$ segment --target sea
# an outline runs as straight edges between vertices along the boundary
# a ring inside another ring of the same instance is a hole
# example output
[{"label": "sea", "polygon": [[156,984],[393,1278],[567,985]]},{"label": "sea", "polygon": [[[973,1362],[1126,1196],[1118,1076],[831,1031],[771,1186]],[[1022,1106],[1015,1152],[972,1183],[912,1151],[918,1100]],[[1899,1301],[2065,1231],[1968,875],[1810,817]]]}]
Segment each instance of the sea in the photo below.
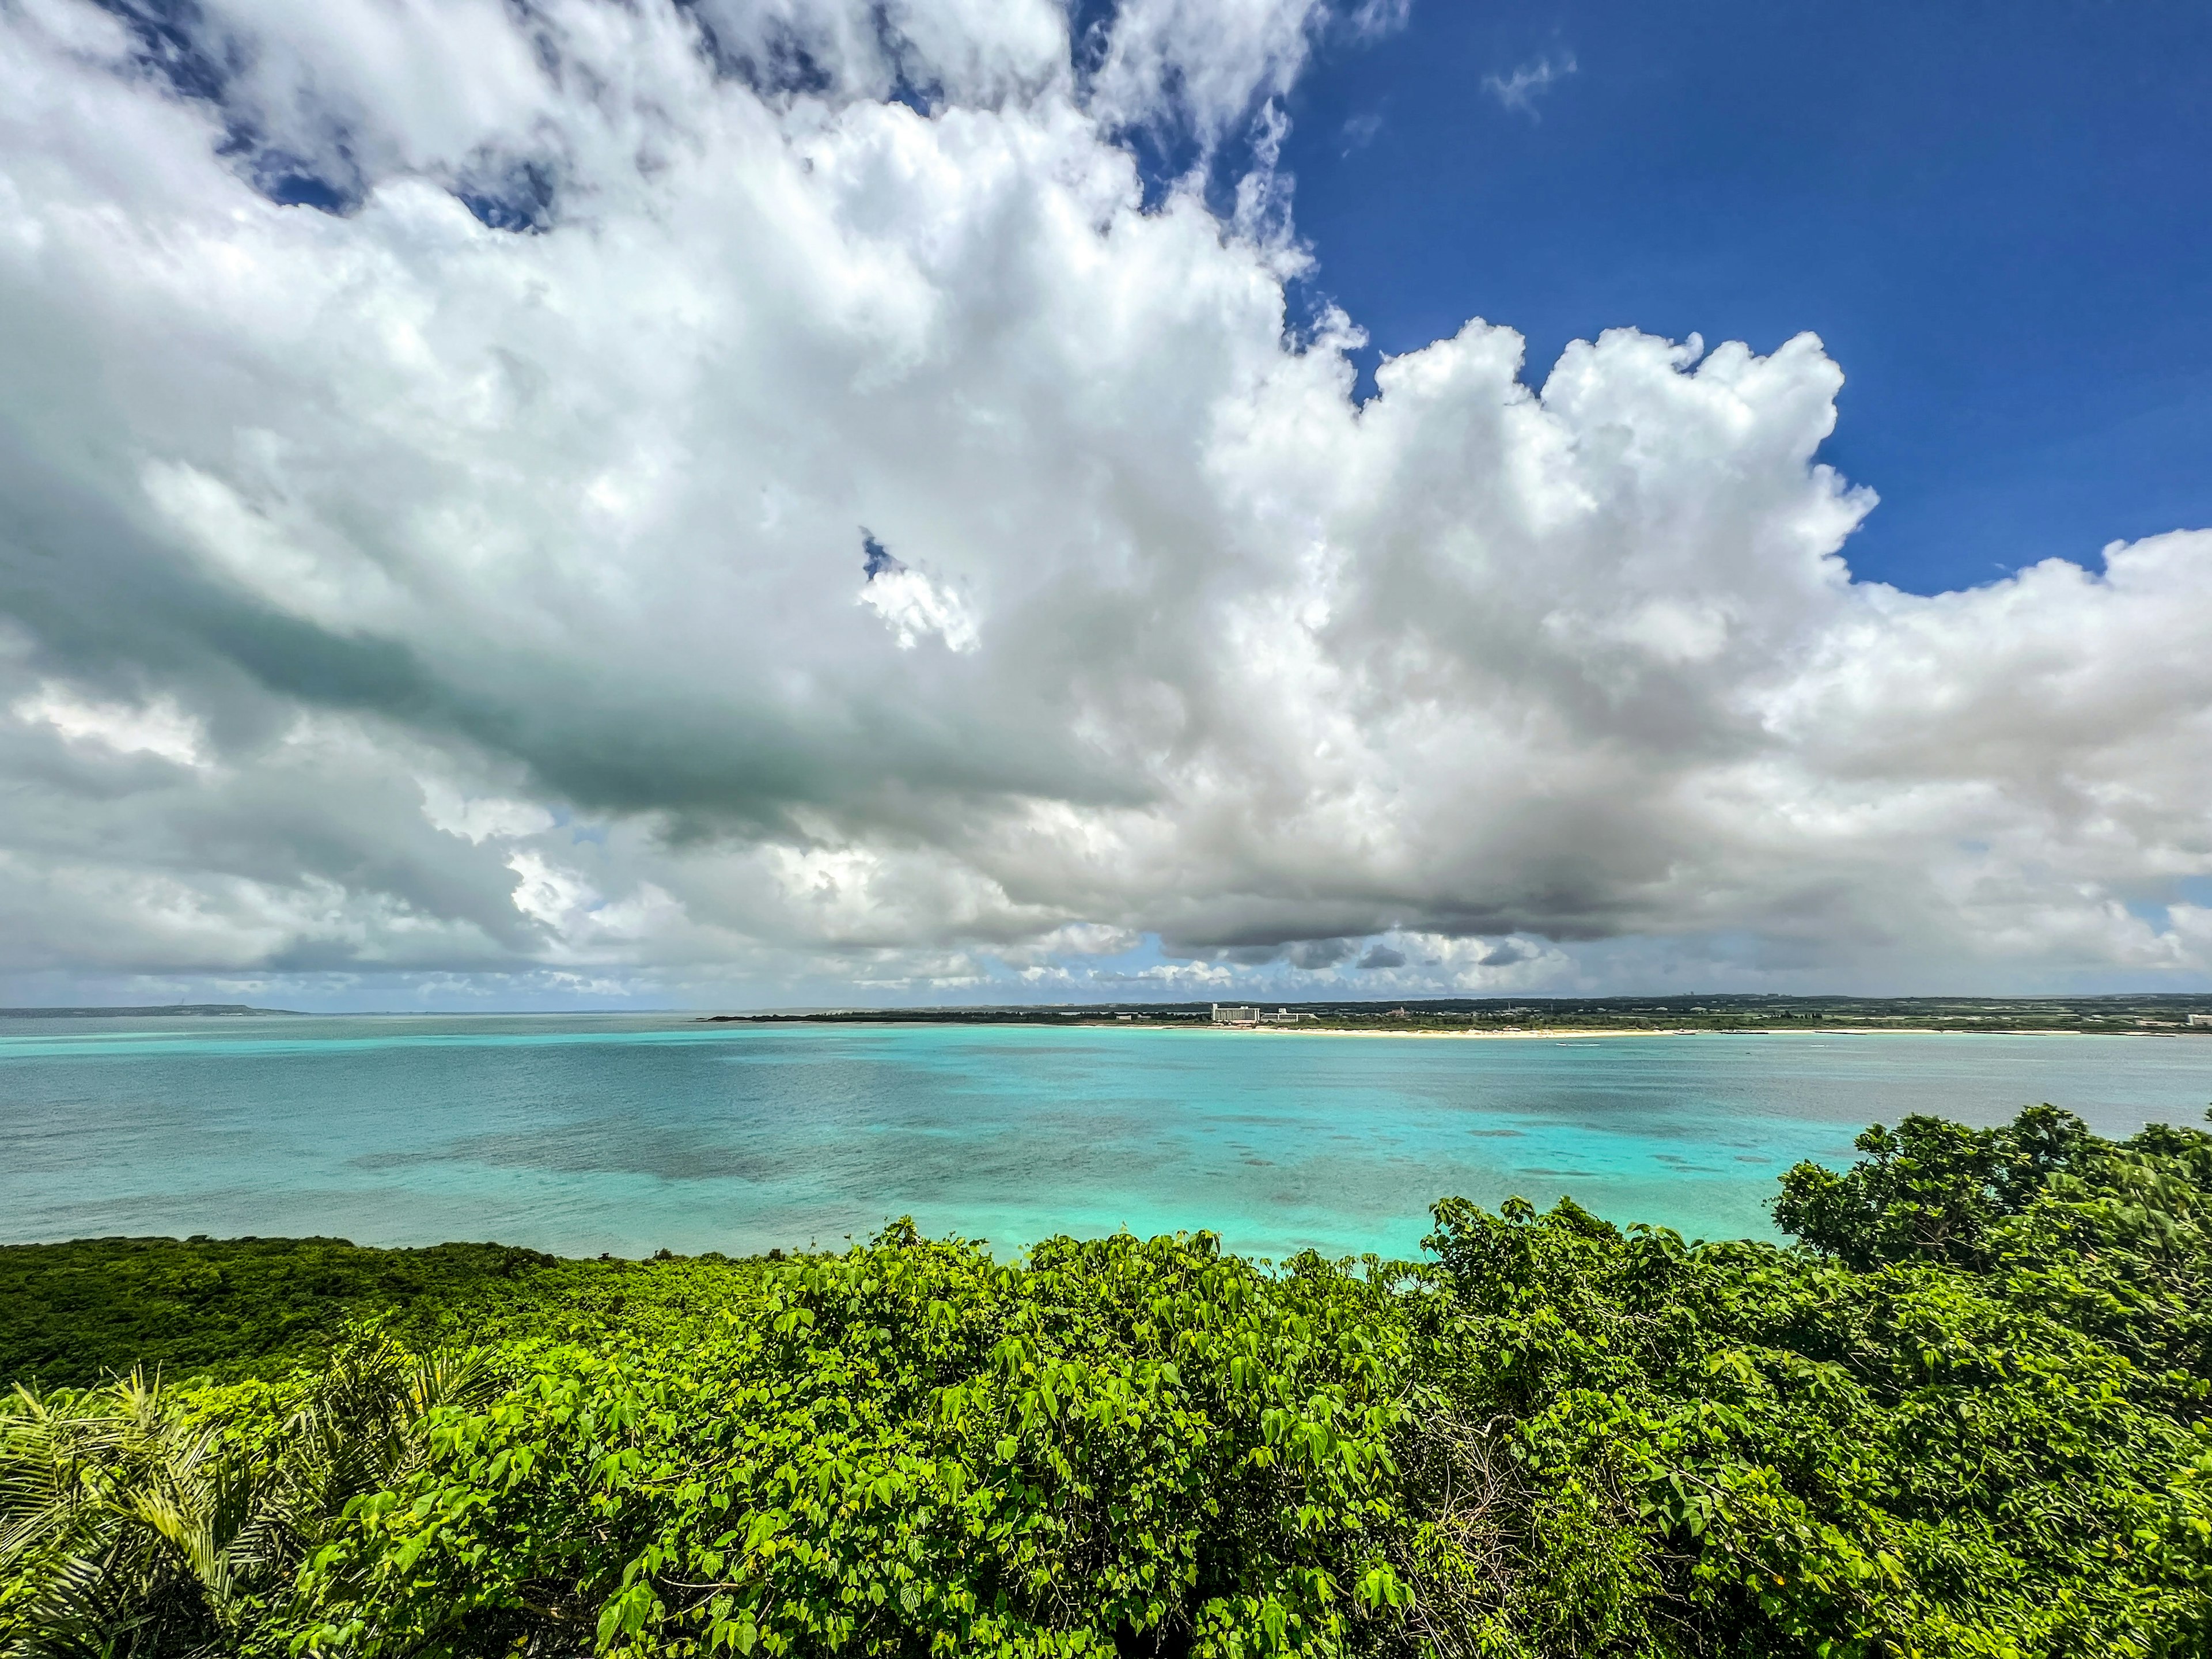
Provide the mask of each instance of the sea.
[{"label": "sea", "polygon": [[1100,1026],[709,1024],[683,1015],[0,1019],[0,1243],[108,1236],[339,1237],[377,1246],[489,1239],[576,1256],[838,1249],[905,1216],[929,1235],[982,1240],[1006,1256],[1046,1236],[1212,1230],[1229,1249],[1277,1260],[1309,1247],[1331,1255],[1418,1254],[1436,1199],[1575,1200],[1613,1221],[1661,1224],[1692,1237],[1768,1237],[1777,1177],[1802,1158],[1844,1164],[1862,1128],[1919,1112],[1990,1125],[2039,1100],[2060,1104],[2116,1137],[2153,1120],[2200,1123],[2212,1093],[2212,1040],[2158,1036],[1819,1034],[1459,1040]]}]

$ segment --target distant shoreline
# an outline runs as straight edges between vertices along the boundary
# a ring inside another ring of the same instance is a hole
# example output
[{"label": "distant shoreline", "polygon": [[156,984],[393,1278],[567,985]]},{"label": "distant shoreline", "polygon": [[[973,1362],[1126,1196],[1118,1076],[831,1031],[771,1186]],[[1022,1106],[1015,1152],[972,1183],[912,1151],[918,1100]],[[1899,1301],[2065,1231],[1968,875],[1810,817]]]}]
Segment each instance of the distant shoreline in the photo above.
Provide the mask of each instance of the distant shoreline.
[{"label": "distant shoreline", "polygon": [[1615,1026],[1498,1029],[1364,1029],[1308,1022],[1220,1024],[1140,1018],[1070,1019],[1064,1024],[1034,1018],[902,1018],[878,1015],[848,1018],[818,1014],[799,1018],[723,1014],[696,1017],[700,1024],[777,1025],[802,1024],[892,1027],[944,1026],[949,1029],[1025,1029],[1048,1030],[1120,1030],[1208,1032],[1282,1036],[1330,1036],[1364,1038],[1559,1041],[1602,1038],[1753,1036],[1784,1037],[1823,1036],[1941,1036],[2212,1037],[2212,1027],[2073,1029],[2047,1026]]},{"label": "distant shoreline", "polygon": [[1765,1036],[1771,1036],[1924,1035],[1940,1036],[2181,1036],[2190,1035],[2189,1029],[2114,1030],[2085,1030],[2032,1027],[1966,1030],[1940,1027],[1853,1027],[1632,1028],[1613,1027],[1487,1030],[1366,1030],[1319,1025],[1209,1025],[1193,1028],[1156,1024],[1133,1028],[1152,1030],[1197,1029],[1271,1036],[1321,1035],[1367,1038],[1421,1038],[1510,1040],[1578,1039],[1602,1037]]},{"label": "distant shoreline", "polygon": [[228,1018],[246,1017],[276,1016],[298,1017],[299,1011],[258,1007],[241,1004],[176,1004],[149,1006],[82,1006],[0,1008],[0,1018],[24,1019],[106,1019],[163,1018]]},{"label": "distant shoreline", "polygon": [[[2086,1030],[2031,1027],[1975,1029],[1921,1027],[1566,1028],[1511,1030],[1364,1030],[1316,1025],[1239,1025],[1197,1028],[1265,1035],[1322,1035],[1369,1038],[1523,1039],[1577,1039],[1600,1037],[1765,1036],[1773,1036],[1923,1035],[1969,1036],[1978,1036],[2177,1037],[2190,1035],[2188,1028],[2125,1030]],[[1143,1028],[1156,1030],[1190,1029],[1157,1024]]]}]

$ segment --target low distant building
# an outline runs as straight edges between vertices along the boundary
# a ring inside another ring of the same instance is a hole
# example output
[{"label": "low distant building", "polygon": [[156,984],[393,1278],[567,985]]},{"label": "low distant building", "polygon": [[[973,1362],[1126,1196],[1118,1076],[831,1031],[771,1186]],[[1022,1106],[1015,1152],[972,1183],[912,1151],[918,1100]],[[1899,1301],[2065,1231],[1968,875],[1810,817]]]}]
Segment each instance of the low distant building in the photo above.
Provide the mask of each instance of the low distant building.
[{"label": "low distant building", "polygon": [[1294,1012],[1282,1006],[1271,1012],[1255,1006],[1216,1005],[1212,1005],[1211,1023],[1220,1025],[1291,1024],[1304,1021],[1316,1021],[1319,1017],[1312,1013]]},{"label": "low distant building", "polygon": [[2191,1012],[2187,1017],[2188,1025],[2194,1027],[2212,1027],[2212,1012]]}]

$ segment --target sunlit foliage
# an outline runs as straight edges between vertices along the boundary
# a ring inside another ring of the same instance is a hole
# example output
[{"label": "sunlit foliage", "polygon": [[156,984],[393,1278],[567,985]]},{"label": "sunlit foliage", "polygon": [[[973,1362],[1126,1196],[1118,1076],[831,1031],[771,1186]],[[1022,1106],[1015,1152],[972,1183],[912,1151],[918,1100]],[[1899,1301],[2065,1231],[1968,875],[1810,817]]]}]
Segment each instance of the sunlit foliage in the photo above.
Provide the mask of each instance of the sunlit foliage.
[{"label": "sunlit foliage", "polygon": [[845,1254],[786,1261],[547,1264],[479,1278],[399,1310],[417,1347],[473,1343],[463,1356],[416,1360],[386,1336],[356,1334],[286,1380],[21,1394],[0,1422],[0,1639],[9,1655],[1049,1655],[1821,1656],[2174,1659],[2212,1650],[2212,1381],[2205,1294],[2212,1258],[2212,1135],[2161,1127],[2117,1145],[2042,1107],[1995,1131],[1918,1119],[1867,1133],[1852,1170],[1793,1170],[1776,1207],[1799,1243],[1690,1243],[1661,1229],[1618,1228],[1577,1208],[1441,1203],[1424,1263],[1254,1263],[1220,1253],[1211,1236],[1045,1242],[1013,1263],[898,1225]]}]

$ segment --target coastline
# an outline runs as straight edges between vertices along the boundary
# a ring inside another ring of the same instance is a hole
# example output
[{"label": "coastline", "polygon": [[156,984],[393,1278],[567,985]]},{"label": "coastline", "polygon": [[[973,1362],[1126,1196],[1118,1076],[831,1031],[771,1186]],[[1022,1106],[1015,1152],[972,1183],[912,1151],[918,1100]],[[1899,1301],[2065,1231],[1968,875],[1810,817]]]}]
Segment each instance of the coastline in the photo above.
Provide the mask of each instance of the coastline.
[{"label": "coastline", "polygon": [[[1283,1036],[1330,1036],[1364,1038],[1406,1038],[1464,1040],[1577,1040],[1607,1037],[1728,1036],[2051,1036],[2181,1037],[2189,1034],[2185,1027],[2170,1030],[2089,1030],[2025,1027],[1997,1027],[1973,1030],[1939,1027],[1862,1027],[1623,1028],[1614,1027],[1492,1030],[1365,1030],[1311,1025],[1223,1025],[1195,1028],[1248,1035]],[[1134,1028],[1161,1030],[1194,1028],[1157,1024]]]},{"label": "coastline", "polygon": [[1756,1036],[1778,1038],[1898,1036],[2212,1037],[2212,1026],[2091,1016],[2074,1024],[1936,1018],[1935,1022],[1850,1024],[1848,1018],[1815,1024],[1812,1016],[1775,1024],[1571,1024],[1575,1009],[1558,1024],[1506,1026],[1463,1024],[1464,1014],[1400,1012],[1401,1024],[1372,1017],[1340,1024],[1336,1009],[1297,1021],[1215,1023],[1200,1014],[1164,1017],[1160,1011],[1115,1012],[1109,1006],[1084,1010],[896,1011],[779,1014],[715,1014],[691,1016],[695,1023],[721,1026],[962,1027],[1068,1030],[1214,1031],[1275,1036],[1324,1036],[1565,1042],[1617,1037]]},{"label": "coastline", "polygon": [[[1627,1028],[1560,1028],[1550,1030],[1367,1030],[1319,1026],[1261,1025],[1258,1026],[1207,1026],[1201,1029],[1270,1036],[1330,1036],[1364,1038],[1432,1038],[1455,1040],[1558,1040],[1612,1037],[1691,1036],[1701,1034],[1693,1028],[1639,1029]],[[1147,1029],[1170,1030],[1174,1027],[1160,1026]]]}]

